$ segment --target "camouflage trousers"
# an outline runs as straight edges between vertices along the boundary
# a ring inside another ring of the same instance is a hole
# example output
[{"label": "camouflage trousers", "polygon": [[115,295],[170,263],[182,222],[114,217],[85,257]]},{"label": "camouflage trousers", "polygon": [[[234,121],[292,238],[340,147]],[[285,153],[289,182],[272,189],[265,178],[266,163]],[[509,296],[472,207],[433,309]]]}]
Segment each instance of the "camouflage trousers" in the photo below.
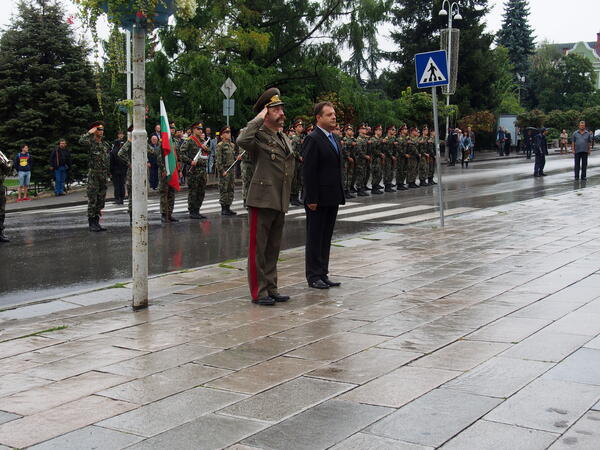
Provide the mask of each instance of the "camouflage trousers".
[{"label": "camouflage trousers", "polygon": [[352,186],[356,186],[357,190],[365,189],[365,181],[367,166],[367,162],[363,157],[358,157],[356,163],[356,164]]},{"label": "camouflage trousers", "polygon": [[394,167],[392,157],[386,154],[383,164],[383,181],[385,187],[389,187],[392,183],[394,176]]},{"label": "camouflage trousers", "polygon": [[167,177],[161,176],[159,180],[160,207],[160,213],[168,216],[172,215],[174,207],[175,195],[175,189],[168,184]]},{"label": "camouflage trousers", "polygon": [[382,159],[378,155],[374,155],[371,164],[371,169],[372,179],[371,181],[372,189],[375,189],[375,186],[380,185],[382,178]]},{"label": "camouflage trousers", "polygon": [[234,195],[234,171],[230,170],[225,176],[219,176],[219,201],[220,205],[225,206],[229,206],[233,203]]},{"label": "camouflage trousers", "polygon": [[297,199],[302,191],[303,186],[302,173],[302,162],[296,160],[294,176],[291,187],[291,199]]},{"label": "camouflage trousers", "polygon": [[363,184],[366,190],[369,181],[371,177],[372,173],[372,161],[366,161],[366,166]]},{"label": "camouflage trousers", "polygon": [[426,180],[428,177],[429,165],[429,158],[424,154],[422,154],[418,166],[418,175],[420,180]]},{"label": "camouflage trousers", "polygon": [[1,183],[0,186],[0,235],[4,229],[5,214],[6,194],[6,189]]},{"label": "camouflage trousers", "polygon": [[104,208],[107,188],[107,173],[103,171],[90,171],[88,173],[87,187],[88,209],[88,217],[91,218],[99,217],[103,208]]},{"label": "camouflage trousers", "polygon": [[395,175],[396,181],[396,186],[402,186],[407,178],[407,160],[404,154],[398,155]]},{"label": "camouflage trousers", "polygon": [[355,166],[354,162],[351,162],[346,160],[344,164],[344,180],[345,178],[344,186],[346,191],[349,191],[350,189],[353,185],[353,181],[355,178]]},{"label": "camouflage trousers", "polygon": [[431,179],[433,178],[435,173],[436,167],[436,158],[433,156],[431,156],[429,160],[428,174],[428,178]]},{"label": "camouflage trousers", "polygon": [[206,167],[198,165],[190,169],[187,180],[188,188],[188,209],[190,212],[200,210],[204,200],[207,181]]},{"label": "camouflage trousers", "polygon": [[253,163],[242,160],[241,163],[242,190],[242,197],[244,206],[245,208],[245,204],[249,187],[253,176],[254,171],[254,167]]},{"label": "camouflage trousers", "polygon": [[410,155],[406,162],[406,179],[407,183],[414,183],[416,180],[418,172],[418,165],[419,163],[417,155]]}]

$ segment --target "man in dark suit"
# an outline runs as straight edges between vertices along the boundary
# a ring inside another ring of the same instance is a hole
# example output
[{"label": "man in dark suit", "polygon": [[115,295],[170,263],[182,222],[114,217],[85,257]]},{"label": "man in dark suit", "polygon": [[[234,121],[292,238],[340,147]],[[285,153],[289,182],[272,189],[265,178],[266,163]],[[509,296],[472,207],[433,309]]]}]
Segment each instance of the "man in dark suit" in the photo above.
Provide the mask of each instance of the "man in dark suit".
[{"label": "man in dark suit", "polygon": [[254,110],[257,114],[238,135],[237,144],[247,152],[254,164],[254,172],[248,188],[246,203],[248,208],[250,233],[249,240],[248,271],[249,286],[253,303],[268,306],[289,300],[289,296],[282,295],[278,292],[277,279],[277,262],[280,250],[282,233],[285,220],[285,214],[288,210],[291,188],[295,165],[295,158],[289,138],[282,131],[285,119],[284,103],[280,98],[280,91],[276,88],[271,88],[263,93],[254,106]]},{"label": "man in dark suit", "polygon": [[307,217],[306,219],[307,231],[305,257],[306,261],[306,275],[309,286],[313,288],[324,289],[342,284],[328,279],[328,271],[331,241],[338,211],[338,206],[345,203],[344,189],[342,181],[343,159],[341,152],[341,143],[337,135],[333,133],[336,127],[336,118],[334,106],[329,102],[320,102],[314,109],[317,125],[314,130],[305,138],[303,146],[303,182],[304,186],[303,197]]}]

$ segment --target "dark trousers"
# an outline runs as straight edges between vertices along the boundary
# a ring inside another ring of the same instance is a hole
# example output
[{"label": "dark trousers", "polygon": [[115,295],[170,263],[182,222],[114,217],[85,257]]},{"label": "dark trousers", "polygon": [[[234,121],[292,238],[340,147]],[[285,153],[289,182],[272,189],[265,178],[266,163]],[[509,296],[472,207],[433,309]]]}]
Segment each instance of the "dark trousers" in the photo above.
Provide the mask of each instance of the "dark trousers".
[{"label": "dark trousers", "polygon": [[575,165],[574,167],[575,179],[579,179],[580,175],[580,166],[581,168],[581,178],[584,179],[586,178],[587,165],[588,159],[588,152],[580,152],[575,154]]},{"label": "dark trousers", "polygon": [[450,147],[449,152],[449,160],[450,164],[454,165],[456,162],[457,161],[458,149],[457,147]]},{"label": "dark trousers", "polygon": [[542,175],[546,160],[545,159],[545,154],[543,153],[536,153],[535,156],[534,171],[534,175]]},{"label": "dark trousers", "polygon": [[126,173],[114,172],[112,175],[112,179],[114,190],[114,196],[115,200],[119,201],[123,201],[125,197],[125,193]]},{"label": "dark trousers", "polygon": [[316,280],[326,278],[328,274],[329,259],[330,253],[331,241],[338,211],[338,205],[322,207],[318,206],[315,212],[306,207],[306,225],[307,231],[305,252],[306,270],[306,277],[309,283]]},{"label": "dark trousers", "polygon": [[158,186],[159,181],[158,172],[158,164],[151,161],[151,165],[149,169],[149,176],[148,181],[151,189],[155,190]]},{"label": "dark trousers", "polygon": [[249,207],[249,224],[250,230],[248,260],[248,279],[252,300],[278,293],[277,278],[277,262],[280,252],[281,240],[285,219],[285,213],[273,209]]}]

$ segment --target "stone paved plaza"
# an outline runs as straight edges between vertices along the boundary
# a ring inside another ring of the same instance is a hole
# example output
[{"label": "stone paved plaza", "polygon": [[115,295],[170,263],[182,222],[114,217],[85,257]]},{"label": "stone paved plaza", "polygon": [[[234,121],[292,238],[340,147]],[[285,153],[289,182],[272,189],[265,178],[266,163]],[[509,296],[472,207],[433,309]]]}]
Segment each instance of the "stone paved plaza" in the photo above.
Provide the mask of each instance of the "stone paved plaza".
[{"label": "stone paved plaza", "polygon": [[129,288],[108,289],[0,312],[0,448],[69,449],[363,449],[600,449],[600,189],[595,187],[455,216],[442,231],[435,221],[350,237],[337,242],[332,255],[332,279],[342,281],[342,287],[319,292],[305,287],[303,248],[281,253],[280,286],[293,300],[268,308],[249,303],[243,260],[153,278],[150,283],[153,300],[150,309],[134,314],[128,306]]}]

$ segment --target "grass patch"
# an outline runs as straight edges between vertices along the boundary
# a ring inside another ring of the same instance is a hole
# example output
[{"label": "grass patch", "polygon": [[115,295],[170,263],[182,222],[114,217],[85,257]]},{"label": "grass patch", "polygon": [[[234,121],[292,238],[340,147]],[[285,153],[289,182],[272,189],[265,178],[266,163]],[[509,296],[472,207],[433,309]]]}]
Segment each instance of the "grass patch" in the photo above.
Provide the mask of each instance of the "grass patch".
[{"label": "grass patch", "polygon": [[106,288],[106,289],[110,289],[125,288],[127,283],[125,282],[118,282],[113,285]]},{"label": "grass patch", "polygon": [[238,270],[242,270],[234,266],[228,264],[222,263],[217,267],[228,269]]},{"label": "grass patch", "polygon": [[69,327],[65,325],[62,326],[60,326],[47,329],[32,333],[16,338],[17,339],[21,339],[34,336],[38,336],[42,334],[49,333],[56,331],[64,330],[65,329]]},{"label": "grass patch", "polygon": [[332,243],[331,246],[338,247],[344,247],[343,245]]},{"label": "grass patch", "polygon": [[7,187],[11,187],[18,186],[18,179],[7,179],[4,181],[4,185]]}]

